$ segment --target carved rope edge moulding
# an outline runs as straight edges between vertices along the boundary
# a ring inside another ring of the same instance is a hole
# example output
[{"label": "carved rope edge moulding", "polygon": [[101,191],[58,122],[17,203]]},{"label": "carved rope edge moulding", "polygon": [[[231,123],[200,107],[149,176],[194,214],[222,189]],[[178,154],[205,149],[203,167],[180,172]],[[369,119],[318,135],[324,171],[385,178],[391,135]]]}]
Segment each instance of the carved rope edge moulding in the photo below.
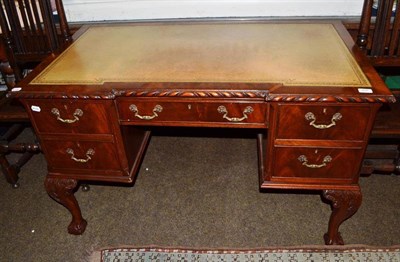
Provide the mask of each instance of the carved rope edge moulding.
[{"label": "carved rope edge moulding", "polygon": [[30,99],[28,98],[40,98],[49,99],[53,98],[64,99],[114,99],[117,97],[163,97],[212,98],[265,98],[265,101],[272,102],[330,102],[353,103],[391,103],[395,102],[395,98],[390,96],[358,96],[324,95],[274,95],[268,94],[268,91],[261,91],[257,92],[251,91],[185,91],[174,90],[172,91],[160,90],[146,90],[124,91],[111,90],[111,92],[99,94],[65,93],[38,93],[16,92],[9,92],[8,95],[10,97]]},{"label": "carved rope edge moulding", "polygon": [[353,103],[393,103],[396,101],[394,97],[380,96],[357,96],[325,95],[267,95],[266,101],[275,102],[330,102]]}]

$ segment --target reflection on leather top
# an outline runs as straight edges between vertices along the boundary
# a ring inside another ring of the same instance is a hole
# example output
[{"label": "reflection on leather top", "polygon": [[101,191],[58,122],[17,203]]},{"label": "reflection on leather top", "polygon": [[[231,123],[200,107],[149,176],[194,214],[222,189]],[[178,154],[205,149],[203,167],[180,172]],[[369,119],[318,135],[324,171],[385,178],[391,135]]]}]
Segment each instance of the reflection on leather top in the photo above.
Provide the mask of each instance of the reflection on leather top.
[{"label": "reflection on leather top", "polygon": [[158,24],[134,25],[103,26],[91,27],[48,67],[31,82],[31,84],[101,84],[105,82],[217,82],[264,83],[282,83],[286,85],[319,86],[370,86],[370,84],[336,31],[332,24],[297,24],[293,23],[281,24],[231,24]]}]

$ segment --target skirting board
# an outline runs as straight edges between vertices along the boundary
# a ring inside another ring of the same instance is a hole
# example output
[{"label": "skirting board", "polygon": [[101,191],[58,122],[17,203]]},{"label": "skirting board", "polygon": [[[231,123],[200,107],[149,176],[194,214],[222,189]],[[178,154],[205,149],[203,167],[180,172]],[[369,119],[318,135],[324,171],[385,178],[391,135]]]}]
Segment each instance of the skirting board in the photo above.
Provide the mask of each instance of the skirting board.
[{"label": "skirting board", "polygon": [[64,4],[67,16],[69,22],[92,21],[127,20],[138,19],[150,19],[183,18],[218,17],[250,17],[301,16],[359,16],[361,13],[363,0],[288,0],[284,1],[276,0],[251,0],[247,1],[231,0],[154,0],[105,0],[101,1],[95,0],[65,0]]}]

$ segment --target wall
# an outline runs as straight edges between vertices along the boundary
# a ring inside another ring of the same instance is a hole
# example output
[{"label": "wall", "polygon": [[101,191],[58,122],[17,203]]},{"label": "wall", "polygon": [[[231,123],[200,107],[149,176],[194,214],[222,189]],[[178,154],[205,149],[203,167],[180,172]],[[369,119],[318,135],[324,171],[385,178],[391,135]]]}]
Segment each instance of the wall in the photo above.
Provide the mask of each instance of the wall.
[{"label": "wall", "polygon": [[64,4],[69,22],[90,21],[117,20],[148,19],[173,18],[223,17],[250,17],[273,16],[358,16],[361,12],[363,0],[64,0]]}]

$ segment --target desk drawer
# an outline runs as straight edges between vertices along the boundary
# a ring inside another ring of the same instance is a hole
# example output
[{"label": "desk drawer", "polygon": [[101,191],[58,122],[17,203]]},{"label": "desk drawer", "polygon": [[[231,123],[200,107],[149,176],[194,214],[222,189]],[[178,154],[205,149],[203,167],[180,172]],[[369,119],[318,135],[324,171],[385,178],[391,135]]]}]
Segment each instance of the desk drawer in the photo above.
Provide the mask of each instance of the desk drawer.
[{"label": "desk drawer", "polygon": [[33,101],[27,100],[27,105],[34,120],[38,133],[56,133],[79,134],[107,134],[111,133],[110,123],[107,121],[111,103],[108,101],[78,101],[64,99],[66,100],[37,100]]},{"label": "desk drawer", "polygon": [[364,140],[372,109],[368,106],[349,106],[343,105],[339,106],[325,105],[306,105],[290,104],[288,105],[279,105],[278,108],[277,133],[276,137],[279,139],[323,139],[346,140]]},{"label": "desk drawer", "polygon": [[328,148],[291,147],[278,147],[276,150],[272,178],[288,182],[297,182],[303,178],[308,180],[308,182],[328,180],[343,180],[343,182],[348,182],[353,180],[354,176],[357,176],[359,166],[355,163],[360,163],[362,156],[362,150],[358,149]]},{"label": "desk drawer", "polygon": [[201,102],[189,100],[182,101],[166,100],[160,100],[156,101],[148,99],[119,99],[117,103],[120,121],[125,122],[131,122],[140,123],[148,125],[155,125],[159,124],[164,125],[188,122],[188,124],[205,123],[216,123],[230,125],[239,125],[258,124],[262,126],[266,124],[267,106],[264,102],[232,101],[213,101]]},{"label": "desk drawer", "polygon": [[82,141],[75,141],[49,140],[44,139],[41,143],[44,152],[49,166],[58,169],[79,169],[102,170],[120,170],[121,168],[118,159],[116,148],[113,142]]}]

